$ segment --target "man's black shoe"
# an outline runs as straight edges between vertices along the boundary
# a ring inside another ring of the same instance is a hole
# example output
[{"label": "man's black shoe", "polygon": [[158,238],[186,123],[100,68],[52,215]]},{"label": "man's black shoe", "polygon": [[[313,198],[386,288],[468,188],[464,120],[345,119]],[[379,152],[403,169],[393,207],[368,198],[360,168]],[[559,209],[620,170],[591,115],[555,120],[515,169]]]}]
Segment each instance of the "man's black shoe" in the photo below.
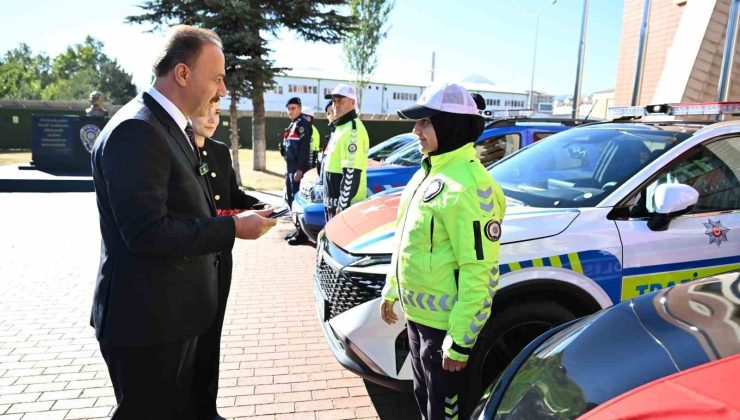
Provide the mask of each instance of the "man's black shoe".
[{"label": "man's black shoe", "polygon": [[290,239],[295,237],[300,233],[297,231],[295,231],[289,234],[284,237],[285,240],[290,240]]},{"label": "man's black shoe", "polygon": [[287,240],[287,243],[292,246],[306,244],[308,243],[308,239],[306,235],[301,231],[300,231],[293,237]]}]

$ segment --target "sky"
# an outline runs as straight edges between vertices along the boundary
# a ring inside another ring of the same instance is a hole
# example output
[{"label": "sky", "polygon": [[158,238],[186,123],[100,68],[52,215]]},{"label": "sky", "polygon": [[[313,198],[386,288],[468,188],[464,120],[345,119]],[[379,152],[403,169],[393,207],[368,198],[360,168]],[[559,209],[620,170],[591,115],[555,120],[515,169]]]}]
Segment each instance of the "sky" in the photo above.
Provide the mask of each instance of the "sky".
[{"label": "sky", "polygon": [[[388,34],[377,50],[378,66],[371,80],[380,82],[425,85],[431,81],[432,52],[436,55],[435,80],[460,81],[472,75],[480,76],[505,89],[528,90],[531,82],[537,14],[539,18],[538,44],[533,89],[556,95],[572,95],[575,87],[577,60],[584,0],[525,0],[397,0],[388,20]],[[118,61],[140,90],[151,83],[151,64],[163,42],[164,32],[148,32],[152,25],[131,25],[124,23],[124,17],[140,13],[138,6],[144,0],[36,0],[32,4],[11,0],[0,0],[0,27],[4,29],[0,42],[0,55],[24,42],[35,52],[44,52],[53,57],[71,45],[83,42],[88,34],[103,42],[105,53]],[[588,16],[582,92],[587,93],[614,88],[623,8],[623,0],[591,0]],[[351,73],[346,67],[341,46],[305,42],[290,31],[281,31],[276,38],[270,40],[271,58],[280,66],[292,68],[290,75],[352,79]]]}]

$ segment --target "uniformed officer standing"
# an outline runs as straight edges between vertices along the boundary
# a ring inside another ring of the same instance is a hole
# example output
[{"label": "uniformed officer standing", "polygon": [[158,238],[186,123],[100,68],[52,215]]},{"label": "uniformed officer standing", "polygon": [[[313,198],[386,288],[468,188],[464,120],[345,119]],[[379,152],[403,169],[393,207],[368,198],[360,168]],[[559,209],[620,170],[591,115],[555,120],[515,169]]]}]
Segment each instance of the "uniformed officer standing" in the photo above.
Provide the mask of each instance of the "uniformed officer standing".
[{"label": "uniformed officer standing", "polygon": [[[193,136],[202,163],[208,168],[207,177],[216,207],[218,216],[234,215],[246,210],[270,207],[253,196],[240,189],[236,181],[236,176],[232,163],[229,147],[225,144],[211,138],[219,125],[220,117],[220,105],[218,100],[211,104],[207,116],[191,118]],[[233,259],[231,253],[223,251],[221,255],[218,270],[218,304],[216,318],[212,326],[206,333],[199,337],[198,346],[202,349],[198,354],[196,361],[198,376],[203,379],[196,385],[196,407],[209,418],[219,419],[216,407],[218,390],[221,335],[231,283]]]},{"label": "uniformed officer standing", "polygon": [[334,111],[333,131],[326,148],[324,160],[322,162],[322,172],[326,221],[330,220],[334,215],[347,208],[352,204],[366,198],[366,179],[367,157],[369,146],[369,139],[366,129],[355,111],[356,97],[354,88],[345,84],[338,84],[326,98],[331,98]]},{"label": "uniformed officer standing", "polygon": [[314,123],[315,119],[315,115],[313,109],[310,107],[304,107],[302,112],[304,116],[311,125],[312,129],[311,141],[310,154],[310,166],[318,168],[318,156],[320,152],[320,134]]},{"label": "uniformed officer standing", "polygon": [[446,419],[467,418],[469,407],[461,404],[464,399],[465,367],[479,333],[488,319],[493,297],[498,286],[498,264],[501,223],[505,210],[505,201],[502,191],[477,158],[473,143],[483,131],[484,122],[470,93],[457,84],[433,84],[423,92],[417,105],[397,112],[401,118],[416,120],[413,132],[419,136],[420,148],[423,154],[422,167],[413,177],[404,191],[400,202],[391,272],[382,291],[381,316],[386,323],[394,323],[398,319],[393,309],[396,300],[401,300],[401,308],[406,317],[411,352],[415,398],[424,419]]},{"label": "uniformed officer standing", "polygon": [[[311,124],[303,117],[302,112],[301,100],[297,97],[293,97],[287,102],[286,106],[291,122],[284,134],[283,146],[285,151],[285,157],[287,169],[285,177],[286,189],[286,201],[289,207],[291,207],[295,195],[299,190],[300,181],[303,176],[304,172],[310,169],[310,153],[311,137],[312,133]],[[294,245],[302,243],[307,239],[301,229],[297,229],[295,233],[286,237],[289,244]]]}]

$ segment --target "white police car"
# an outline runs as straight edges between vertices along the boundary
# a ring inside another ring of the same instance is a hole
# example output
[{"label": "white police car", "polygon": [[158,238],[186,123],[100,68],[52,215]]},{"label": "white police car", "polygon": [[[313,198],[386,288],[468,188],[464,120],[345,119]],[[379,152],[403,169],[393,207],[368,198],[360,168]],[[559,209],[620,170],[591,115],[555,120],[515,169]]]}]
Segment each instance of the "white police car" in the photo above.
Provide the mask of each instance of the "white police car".
[{"label": "white police car", "polygon": [[[675,121],[676,114],[740,113],[740,102],[704,105],[672,105],[614,110],[623,118],[611,122],[590,124],[552,135],[498,162],[489,170],[510,201],[502,226],[500,265],[500,288],[495,297],[490,318],[478,340],[466,370],[470,375],[471,397],[478,397],[482,385],[490,383],[528,342],[548,328],[633,297],[679,283],[740,268],[740,120],[719,123]],[[379,317],[380,292],[390,265],[399,193],[383,195],[361,202],[332,219],[319,239],[317,267],[314,282],[318,310],[328,343],[337,359],[347,368],[371,380],[395,388],[407,388],[412,377],[404,321],[387,326]],[[664,121],[653,121],[649,111],[659,111]]]}]

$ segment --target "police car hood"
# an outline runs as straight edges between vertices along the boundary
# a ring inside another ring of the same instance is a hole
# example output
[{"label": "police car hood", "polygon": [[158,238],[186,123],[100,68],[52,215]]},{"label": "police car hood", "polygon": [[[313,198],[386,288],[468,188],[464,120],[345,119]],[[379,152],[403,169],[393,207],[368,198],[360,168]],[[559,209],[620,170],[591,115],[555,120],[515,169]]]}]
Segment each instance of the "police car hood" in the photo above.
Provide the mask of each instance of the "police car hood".
[{"label": "police car hood", "polygon": [[[401,191],[392,193],[376,196],[352,206],[332,219],[325,227],[325,234],[327,239],[349,253],[365,255],[370,254],[391,254],[393,249],[393,236],[396,230],[396,219]],[[524,206],[509,201],[502,226],[502,244],[532,240],[556,235],[564,231],[580,213],[578,209],[547,209]]]}]

